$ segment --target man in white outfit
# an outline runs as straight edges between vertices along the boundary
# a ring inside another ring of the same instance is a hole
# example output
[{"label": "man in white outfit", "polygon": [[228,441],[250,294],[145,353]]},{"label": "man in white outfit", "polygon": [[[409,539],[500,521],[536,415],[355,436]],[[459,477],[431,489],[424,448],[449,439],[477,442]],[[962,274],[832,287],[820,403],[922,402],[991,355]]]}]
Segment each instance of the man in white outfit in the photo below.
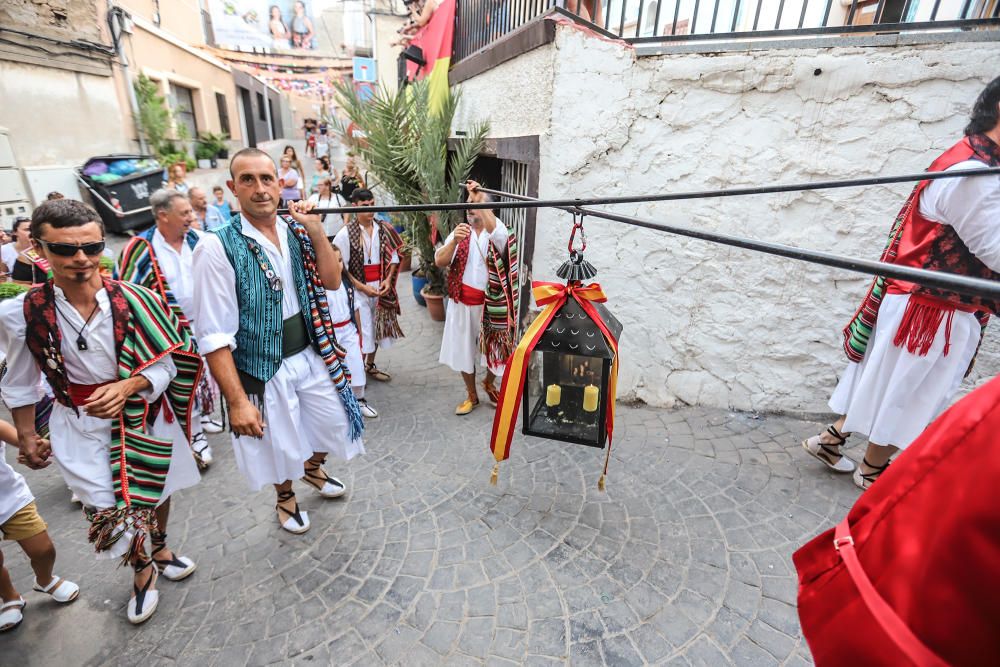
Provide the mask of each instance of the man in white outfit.
[{"label": "man in white outfit", "polygon": [[[845,332],[845,351],[851,362],[830,399],[830,407],[841,417],[824,432],[803,442],[805,450],[836,472],[854,472],[854,483],[865,490],[884,472],[893,453],[906,448],[949,404],[972,364],[989,316],[998,313],[998,304],[989,300],[890,279],[878,280]],[[882,260],[889,263],[1000,281],[1000,177],[991,175],[940,179],[918,183],[898,217]],[[928,171],[955,171],[1000,166],[1000,76],[979,95],[963,139],[939,156]],[[841,454],[840,447],[852,433],[861,433],[870,439],[863,462],[858,466]]]},{"label": "man in white outfit", "polygon": [[322,466],[329,452],[346,461],[365,452],[360,436],[364,424],[342,363],[344,352],[335,343],[325,289],[338,289],[341,282],[340,264],[324,232],[320,216],[308,214],[313,205],[303,201],[290,203],[290,217],[276,215],[281,191],[274,163],[266,153],[249,147],[238,152],[231,161],[229,187],[240,202],[241,215],[207,234],[195,249],[193,317],[200,347],[227,402],[237,465],[253,491],[272,484],[277,492],[276,510],[281,528],[298,534],[310,529],[308,514],[299,509],[291,481],[299,477],[326,499],[344,495],[346,485],[326,473]]},{"label": "man in white outfit", "polygon": [[[150,617],[157,606],[156,574],[178,581],[193,573],[196,564],[166,548],[166,532],[170,497],[175,491],[195,485],[200,478],[189,444],[192,388],[203,372],[193,342],[172,313],[154,293],[139,286],[101,278],[98,261],[105,246],[103,224],[94,210],[78,201],[63,199],[43,203],[32,214],[31,231],[36,250],[51,264],[52,280],[0,305],[0,346],[7,351],[8,370],[0,385],[4,402],[11,408],[22,458],[31,469],[45,468],[53,457],[67,484],[84,505],[91,523],[90,538],[99,554],[121,557],[135,568],[134,589],[126,611],[130,622],[141,623]],[[35,430],[35,405],[41,396],[38,373],[43,372],[56,397],[49,423],[51,441],[41,438]],[[148,531],[154,545],[149,558],[144,541]]]},{"label": "man in white outfit", "polygon": [[[505,360],[512,351],[513,323],[517,313],[510,281],[496,281],[507,285],[499,287],[501,309],[507,312],[498,335],[488,336],[485,330],[487,315],[485,311],[491,271],[495,278],[509,275],[508,228],[488,209],[467,211],[467,222],[459,224],[435,254],[435,264],[442,268],[449,267],[448,282],[449,299],[439,361],[462,374],[468,397],[456,407],[456,415],[467,415],[479,405],[476,383],[476,367],[487,366],[483,387],[492,404],[496,405],[499,395],[494,381],[503,374]],[[475,181],[467,183],[470,202],[479,203],[488,200]]]}]

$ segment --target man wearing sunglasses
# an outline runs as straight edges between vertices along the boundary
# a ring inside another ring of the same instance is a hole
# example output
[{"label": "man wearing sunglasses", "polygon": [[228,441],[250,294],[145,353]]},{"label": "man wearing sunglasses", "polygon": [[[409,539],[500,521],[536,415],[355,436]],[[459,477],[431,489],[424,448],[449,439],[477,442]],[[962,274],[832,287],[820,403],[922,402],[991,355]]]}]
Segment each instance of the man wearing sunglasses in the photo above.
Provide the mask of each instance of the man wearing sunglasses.
[{"label": "man wearing sunglasses", "polygon": [[313,202],[290,202],[288,216],[277,214],[281,190],[274,162],[266,153],[249,147],[236,153],[230,163],[231,180],[226,183],[239,201],[241,213],[225,225],[210,231],[195,248],[193,318],[200,348],[227,402],[237,465],[254,491],[273,484],[277,494],[276,512],[279,524],[286,531],[303,534],[310,526],[308,516],[297,504],[291,481],[299,477],[326,499],[344,495],[346,485],[326,473],[322,467],[329,452],[346,460],[363,453],[361,410],[352,392],[343,349],[337,344],[325,290],[337,290],[341,283],[341,265],[326,237],[321,217],[310,213]]},{"label": "man wearing sunglasses", "polygon": [[[192,394],[204,368],[193,341],[176,317],[153,292],[139,286],[102,278],[98,264],[105,245],[103,224],[94,210],[79,201],[63,199],[44,202],[33,213],[30,228],[34,246],[51,267],[52,279],[0,305],[0,345],[6,347],[8,370],[0,385],[3,400],[10,407],[17,431],[21,462],[37,470],[55,461],[69,487],[81,499],[90,523],[89,537],[100,556],[120,558],[134,567],[133,594],[126,608],[129,621],[139,624],[150,617],[158,605],[157,576],[179,581],[194,572],[195,563],[171,551],[165,543],[170,494],[195,484],[201,479],[189,447]],[[35,427],[35,410],[41,371],[56,397],[49,422],[50,440],[40,438]]]}]

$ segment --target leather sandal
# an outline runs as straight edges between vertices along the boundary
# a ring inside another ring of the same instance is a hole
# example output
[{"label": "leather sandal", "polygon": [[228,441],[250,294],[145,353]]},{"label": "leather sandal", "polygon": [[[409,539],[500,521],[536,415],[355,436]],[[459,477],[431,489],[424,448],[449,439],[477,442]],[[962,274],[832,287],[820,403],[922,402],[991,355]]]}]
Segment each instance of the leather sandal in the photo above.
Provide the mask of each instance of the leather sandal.
[{"label": "leather sandal", "polygon": [[838,441],[834,444],[825,443],[821,441],[822,435],[813,436],[803,441],[802,446],[808,453],[832,470],[841,473],[852,473],[856,468],[855,463],[841,453],[840,448],[844,445],[851,434],[843,434],[838,431],[835,426],[831,425],[827,427],[826,433]]},{"label": "leather sandal", "polygon": [[23,620],[23,610],[26,605],[26,601],[21,596],[19,599],[3,603],[0,607],[0,632],[12,630],[19,626]]},{"label": "leather sandal", "polygon": [[39,585],[36,579],[32,590],[50,595],[56,602],[63,603],[70,603],[77,599],[80,591],[79,586],[72,582],[54,575],[48,586],[43,587]]}]

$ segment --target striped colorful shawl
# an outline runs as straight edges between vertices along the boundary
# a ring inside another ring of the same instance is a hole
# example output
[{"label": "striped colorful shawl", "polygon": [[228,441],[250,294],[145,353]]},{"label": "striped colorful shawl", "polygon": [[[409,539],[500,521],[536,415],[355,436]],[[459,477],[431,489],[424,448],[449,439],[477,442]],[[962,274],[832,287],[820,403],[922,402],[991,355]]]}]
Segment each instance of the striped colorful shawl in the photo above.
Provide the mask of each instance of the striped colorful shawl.
[{"label": "striped colorful shawl", "polygon": [[308,324],[312,326],[311,337],[316,351],[322,358],[343,404],[348,418],[350,440],[355,440],[361,437],[364,429],[364,424],[359,405],[350,384],[351,375],[346,365],[346,352],[337,342],[329,309],[326,289],[320,278],[317,266],[315,249],[308,232],[302,224],[290,218],[285,218],[288,228],[300,242],[309,308]]},{"label": "striped colorful shawl", "polygon": [[[486,262],[488,275],[479,341],[480,351],[486,356],[488,365],[494,367],[504,365],[507,359],[513,352],[516,345],[514,337],[519,309],[518,255],[516,237],[509,231],[506,250],[498,250],[493,242],[489,241]],[[470,254],[471,240],[470,236],[459,242],[449,268],[447,280],[447,295],[457,301],[461,298],[462,280]]]},{"label": "striped colorful shawl", "polygon": [[519,298],[520,288],[518,276],[518,254],[516,236],[512,232],[508,234],[507,248],[499,251],[491,241],[487,258],[488,281],[485,293],[485,301],[480,339],[480,350],[486,356],[488,365],[496,367],[504,364],[513,352],[516,345],[515,335],[519,313]]},{"label": "striped colorful shawl", "polygon": [[[140,285],[157,293],[165,302],[183,325],[190,331],[190,322],[181,309],[161,270],[152,246],[152,240],[157,228],[153,228],[132,238],[122,251],[115,268],[114,279],[128,282]],[[199,240],[197,233],[192,230],[186,234],[185,239],[192,252]]]},{"label": "striped colorful shawl", "polygon": [[[165,400],[190,440],[191,428],[191,397],[203,373],[203,363],[188,332],[155,293],[140,286],[106,279],[103,284],[107,291],[112,312],[115,345],[118,359],[118,380],[128,379],[170,354],[178,372],[161,396],[151,405],[137,395],[130,396],[120,414],[112,419],[110,462],[116,506],[88,513],[91,524],[89,538],[98,552],[110,549],[129,530],[134,534],[121,562],[126,563],[137,553],[144,553],[145,532],[156,528],[155,508],[160,500],[171,459],[172,439],[153,437],[151,428]],[[26,344],[53,390],[56,401],[80,414],[69,396],[69,385],[61,352],[62,336],[57,321],[52,283],[48,282],[29,291],[24,301],[24,314],[27,325]]]},{"label": "striped colorful shawl", "polygon": [[[404,335],[398,322],[401,311],[395,278],[391,283],[386,294],[378,297],[374,317],[374,338],[376,342],[388,338],[402,338]],[[404,244],[401,236],[392,226],[384,222],[376,220],[373,224],[379,229],[380,253],[380,279],[384,280],[393,269],[392,256],[401,250]],[[355,218],[348,225],[348,236],[350,247],[348,270],[360,282],[365,283],[364,266],[365,259],[360,225]]]}]

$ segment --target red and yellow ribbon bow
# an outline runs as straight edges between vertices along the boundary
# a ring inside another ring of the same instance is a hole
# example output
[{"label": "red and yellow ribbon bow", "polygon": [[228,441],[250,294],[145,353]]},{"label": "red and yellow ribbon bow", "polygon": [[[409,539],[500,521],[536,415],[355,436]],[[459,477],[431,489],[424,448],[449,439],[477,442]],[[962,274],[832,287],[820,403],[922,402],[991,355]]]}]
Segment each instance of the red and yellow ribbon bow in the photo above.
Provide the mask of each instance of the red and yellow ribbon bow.
[{"label": "red and yellow ribbon bow", "polygon": [[603,490],[609,460],[613,430],[618,368],[618,343],[593,304],[607,302],[606,297],[600,285],[596,283],[585,285],[578,283],[567,284],[535,281],[532,285],[535,302],[544,308],[524,333],[506,366],[503,378],[491,436],[491,449],[496,460],[491,479],[492,484],[496,484],[500,462],[509,458],[512,437],[522,396],[528,361],[533,350],[555,314],[559,311],[569,298],[573,298],[600,329],[613,354],[611,373],[606,401],[607,454],[604,468],[598,487]]}]

